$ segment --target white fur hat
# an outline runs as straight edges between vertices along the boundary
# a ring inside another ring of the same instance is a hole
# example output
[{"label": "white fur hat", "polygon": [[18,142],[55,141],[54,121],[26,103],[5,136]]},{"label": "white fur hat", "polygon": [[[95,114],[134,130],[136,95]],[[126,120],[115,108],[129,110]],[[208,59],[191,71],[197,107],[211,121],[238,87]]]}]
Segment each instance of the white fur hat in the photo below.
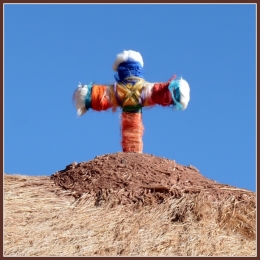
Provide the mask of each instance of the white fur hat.
[{"label": "white fur hat", "polygon": [[136,61],[140,63],[143,68],[144,64],[142,57],[140,53],[132,50],[127,50],[129,51],[124,51],[121,53],[117,54],[116,59],[112,67],[114,71],[117,71],[117,69],[120,63],[128,61]]}]

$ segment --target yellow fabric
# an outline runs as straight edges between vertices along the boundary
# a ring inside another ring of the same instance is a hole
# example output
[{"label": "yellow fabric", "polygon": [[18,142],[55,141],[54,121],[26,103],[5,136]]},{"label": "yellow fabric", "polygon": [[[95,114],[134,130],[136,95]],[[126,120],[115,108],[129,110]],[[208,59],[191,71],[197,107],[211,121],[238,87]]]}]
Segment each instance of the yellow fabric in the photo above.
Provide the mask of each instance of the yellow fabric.
[{"label": "yellow fabric", "polygon": [[133,85],[130,82],[129,84],[117,83],[116,91],[118,96],[121,101],[122,105],[122,107],[127,106],[134,106],[139,104],[139,100],[142,90],[145,81],[141,79],[137,83]]}]

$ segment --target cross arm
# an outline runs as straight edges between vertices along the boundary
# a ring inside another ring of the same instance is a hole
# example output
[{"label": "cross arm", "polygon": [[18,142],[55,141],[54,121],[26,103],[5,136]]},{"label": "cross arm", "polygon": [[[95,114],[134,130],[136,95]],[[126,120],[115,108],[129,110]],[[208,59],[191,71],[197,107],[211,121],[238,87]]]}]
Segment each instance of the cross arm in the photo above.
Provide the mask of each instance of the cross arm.
[{"label": "cross arm", "polygon": [[83,85],[80,83],[75,91],[73,96],[77,110],[78,115],[80,116],[87,112],[90,108],[97,111],[107,110],[111,108],[114,110],[118,107],[138,107],[153,106],[157,104],[163,106],[172,106],[179,110],[183,110],[187,107],[190,97],[190,89],[188,83],[182,78],[178,80],[174,79],[167,81],[169,82],[150,83],[140,78],[133,84],[127,84],[120,82],[116,82],[112,85],[99,85],[93,84]]}]

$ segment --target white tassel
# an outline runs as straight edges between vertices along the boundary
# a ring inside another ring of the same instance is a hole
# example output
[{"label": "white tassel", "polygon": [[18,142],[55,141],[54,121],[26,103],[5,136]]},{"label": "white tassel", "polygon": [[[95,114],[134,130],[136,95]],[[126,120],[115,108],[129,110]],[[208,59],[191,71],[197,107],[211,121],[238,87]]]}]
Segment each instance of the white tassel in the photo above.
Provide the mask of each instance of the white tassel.
[{"label": "white tassel", "polygon": [[183,111],[187,107],[190,99],[190,89],[189,85],[186,80],[185,80],[181,78],[179,81],[179,84],[180,96],[181,94],[180,99],[180,103],[181,103],[183,107]]},{"label": "white tassel", "polygon": [[79,83],[78,87],[75,91],[73,95],[73,100],[74,100],[77,111],[78,116],[81,116],[87,112],[87,109],[85,107],[85,99],[88,92],[88,89],[86,85],[81,85],[83,84]]}]

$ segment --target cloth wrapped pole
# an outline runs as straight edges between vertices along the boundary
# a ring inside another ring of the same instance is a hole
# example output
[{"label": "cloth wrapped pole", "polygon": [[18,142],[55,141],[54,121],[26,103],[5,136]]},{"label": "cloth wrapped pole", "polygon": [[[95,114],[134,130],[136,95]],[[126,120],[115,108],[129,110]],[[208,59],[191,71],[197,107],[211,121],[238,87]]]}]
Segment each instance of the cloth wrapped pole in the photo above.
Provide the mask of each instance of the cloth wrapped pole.
[{"label": "cloth wrapped pole", "polygon": [[142,121],[142,114],[140,113],[122,112],[121,119],[121,126],[122,140],[121,144],[122,146],[123,152],[131,152],[142,153],[143,149],[143,145],[142,138],[144,130],[143,124]]},{"label": "cloth wrapped pole", "polygon": [[142,121],[142,112],[143,102],[141,96],[143,88],[145,81],[143,80],[142,69],[144,64],[140,53],[133,51],[125,51],[117,55],[117,58],[112,68],[118,73],[114,76],[118,84],[115,84],[115,91],[114,91],[118,104],[122,107],[121,124],[122,146],[123,152],[131,152],[142,153],[143,149],[143,145],[142,138],[144,129]]},{"label": "cloth wrapped pole", "polygon": [[157,105],[171,107],[178,110],[185,110],[190,100],[190,91],[189,84],[183,79],[176,79],[176,74],[167,82],[148,83],[143,77],[143,68],[144,64],[141,53],[130,50],[118,54],[112,67],[116,74],[114,75],[116,82],[112,85],[98,85],[91,83],[87,85],[78,84],[78,90],[75,90],[73,97],[77,110],[78,116],[81,116],[90,109],[97,111],[104,111],[112,108],[112,111],[116,111],[119,106],[122,110],[121,119],[122,148],[124,152],[133,152],[142,153],[143,147],[142,139],[144,128],[142,121],[142,111],[143,107],[151,107]]}]

